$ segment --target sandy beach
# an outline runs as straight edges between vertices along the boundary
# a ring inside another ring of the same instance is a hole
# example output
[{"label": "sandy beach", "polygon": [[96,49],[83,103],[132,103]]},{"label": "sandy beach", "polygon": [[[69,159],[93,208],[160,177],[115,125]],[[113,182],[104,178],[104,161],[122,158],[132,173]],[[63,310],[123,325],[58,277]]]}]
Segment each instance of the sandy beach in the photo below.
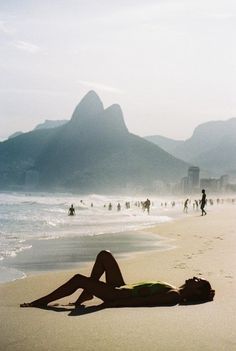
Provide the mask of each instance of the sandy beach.
[{"label": "sandy beach", "polygon": [[[0,314],[1,318],[0,339],[0,350],[8,351],[61,350],[156,350],[160,351],[197,350],[236,350],[236,305],[235,301],[236,291],[236,265],[235,260],[236,238],[236,222],[235,217],[236,207],[232,205],[210,207],[207,216],[201,217],[199,212],[195,213],[168,223],[164,223],[148,230],[162,236],[173,245],[174,249],[166,251],[155,251],[140,253],[119,261],[126,283],[150,279],[157,279],[166,281],[178,286],[182,284],[185,279],[196,275],[204,277],[209,280],[216,291],[214,302],[196,305],[167,307],[97,309],[101,300],[95,299],[86,303],[86,308],[74,310],[74,308],[61,306],[46,309],[30,308],[21,309],[19,303],[30,301],[43,295],[54,289],[74,274],[75,270],[31,276],[27,278],[0,285]],[[84,274],[90,274],[91,263],[79,271]],[[61,304],[74,300],[77,295],[61,300]]]}]

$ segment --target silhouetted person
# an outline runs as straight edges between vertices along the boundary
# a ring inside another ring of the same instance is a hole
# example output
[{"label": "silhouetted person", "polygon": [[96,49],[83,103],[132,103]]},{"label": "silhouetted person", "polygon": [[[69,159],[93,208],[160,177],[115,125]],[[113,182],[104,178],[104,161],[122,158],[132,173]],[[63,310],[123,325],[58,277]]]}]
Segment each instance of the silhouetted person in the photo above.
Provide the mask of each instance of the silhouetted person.
[{"label": "silhouetted person", "polygon": [[72,203],[68,211],[68,215],[71,216],[75,215],[75,207],[74,209],[73,205]]},{"label": "silhouetted person", "polygon": [[108,208],[109,211],[112,210],[112,205],[113,204],[109,203]]},{"label": "silhouetted person", "polygon": [[200,207],[202,212],[202,216],[207,214],[205,210],[204,209],[204,208],[206,204],[206,194],[204,189],[202,189],[202,194],[201,205]]},{"label": "silhouetted person", "polygon": [[147,197],[147,199],[144,203],[144,211],[146,208],[149,215],[150,212],[150,207],[151,203],[149,199]]},{"label": "silhouetted person", "polygon": [[189,199],[186,199],[184,203],[184,212],[187,213],[188,211],[188,203]]},{"label": "silhouetted person", "polygon": [[120,211],[121,210],[121,206],[119,202],[117,206],[117,211]]},{"label": "silhouetted person", "polygon": [[[131,284],[126,284],[123,278],[119,265],[111,253],[103,250],[98,254],[89,278],[81,274],[76,274],[68,281],[47,295],[28,303],[22,303],[20,307],[37,307],[41,308],[46,307],[49,303],[73,294],[79,289],[84,289],[73,305],[78,308],[86,301],[91,300],[95,296],[103,301],[102,307],[134,307],[145,306],[149,307],[154,306],[174,306],[178,304],[193,304],[207,302],[213,300],[215,293],[210,284],[207,280],[201,278],[195,277],[185,280],[185,283],[178,288],[168,283],[159,280],[153,281],[149,280]],[[100,280],[101,276],[105,273],[105,282]]]}]

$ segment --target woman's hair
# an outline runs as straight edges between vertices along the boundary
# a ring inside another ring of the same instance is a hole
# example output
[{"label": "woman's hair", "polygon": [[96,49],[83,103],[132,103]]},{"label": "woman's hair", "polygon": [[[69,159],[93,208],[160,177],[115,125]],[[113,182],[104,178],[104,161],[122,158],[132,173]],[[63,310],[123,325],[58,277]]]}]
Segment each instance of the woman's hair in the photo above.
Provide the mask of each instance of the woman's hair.
[{"label": "woman's hair", "polygon": [[191,303],[201,303],[211,301],[214,299],[215,292],[216,291],[212,289],[210,283],[206,280],[205,280],[201,282],[201,286],[197,288],[195,292],[190,296],[187,297],[187,299],[185,299],[185,302]]},{"label": "woman's hair", "polygon": [[185,296],[181,303],[181,304],[185,305],[184,304],[188,305],[189,304],[196,304],[201,303],[208,302],[213,300],[215,295],[215,289],[214,291],[211,287],[211,284],[206,280],[202,280],[201,282],[201,286],[198,287],[191,295]]}]

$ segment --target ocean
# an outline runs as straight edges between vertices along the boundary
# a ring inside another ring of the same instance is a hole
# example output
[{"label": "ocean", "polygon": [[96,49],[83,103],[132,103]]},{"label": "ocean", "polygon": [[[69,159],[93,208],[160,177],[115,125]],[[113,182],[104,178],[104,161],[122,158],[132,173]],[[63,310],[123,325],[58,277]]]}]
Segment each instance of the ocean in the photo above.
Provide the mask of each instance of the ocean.
[{"label": "ocean", "polygon": [[[157,198],[151,198],[151,209],[149,214],[138,206],[138,202],[147,200],[140,197],[114,196],[105,196],[93,194],[85,196],[66,194],[30,193],[0,193],[0,282],[6,282],[25,277],[27,274],[47,271],[68,269],[78,267],[86,262],[93,261],[100,250],[108,249],[118,256],[126,256],[131,253],[147,250],[163,250],[171,248],[170,244],[157,235],[145,232],[146,228],[171,220],[182,213],[178,205],[173,208],[170,204],[164,206],[165,199]],[[76,216],[68,216],[68,210],[72,203],[75,208]],[[121,206],[120,212],[116,209],[119,202]],[[125,206],[127,202],[131,203],[129,209]],[[108,209],[109,203],[113,204],[112,209]]]}]

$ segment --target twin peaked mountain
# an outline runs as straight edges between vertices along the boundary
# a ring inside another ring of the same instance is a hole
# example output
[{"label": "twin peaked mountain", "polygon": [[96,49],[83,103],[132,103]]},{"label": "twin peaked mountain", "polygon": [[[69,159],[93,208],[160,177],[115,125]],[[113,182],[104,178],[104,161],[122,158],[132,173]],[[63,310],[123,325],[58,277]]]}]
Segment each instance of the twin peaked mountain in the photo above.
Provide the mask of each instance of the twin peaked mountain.
[{"label": "twin peaked mountain", "polygon": [[23,187],[28,184],[34,184],[36,188],[43,190],[56,190],[61,189],[74,190],[80,192],[120,192],[126,189],[150,190],[154,188],[156,183],[161,180],[166,182],[177,181],[186,173],[188,164],[174,157],[149,141],[130,133],[125,124],[121,108],[116,104],[104,109],[103,104],[95,92],[90,91],[81,101],[76,108],[70,121],[61,126],[50,129],[41,129],[22,134],[16,137],[0,143],[0,189]]}]

